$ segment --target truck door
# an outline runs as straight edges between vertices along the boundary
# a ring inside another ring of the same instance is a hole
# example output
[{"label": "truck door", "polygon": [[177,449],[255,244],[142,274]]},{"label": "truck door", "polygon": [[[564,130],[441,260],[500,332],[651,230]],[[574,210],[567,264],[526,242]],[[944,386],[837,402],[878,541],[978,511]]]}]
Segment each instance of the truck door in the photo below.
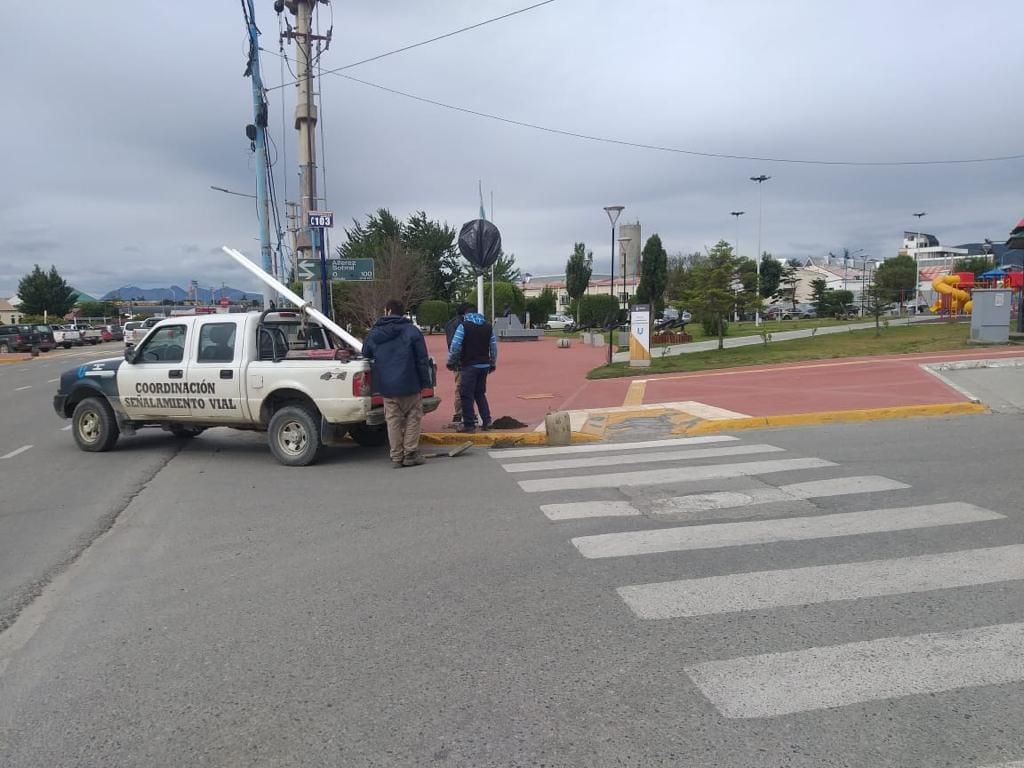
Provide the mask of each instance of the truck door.
[{"label": "truck door", "polygon": [[204,392],[201,412],[194,407],[192,413],[195,420],[208,418],[227,425],[245,420],[241,399],[241,386],[242,324],[235,320],[224,320],[217,317],[197,323],[197,331],[194,335],[187,376],[190,385],[199,385]]},{"label": "truck door", "polygon": [[190,398],[197,397],[188,393],[185,377],[185,349],[187,326],[183,324],[163,325],[151,333],[137,349],[132,362],[125,361],[119,368],[117,376],[119,393],[122,406],[129,419],[143,421],[147,419],[172,419],[190,420],[192,412]]}]

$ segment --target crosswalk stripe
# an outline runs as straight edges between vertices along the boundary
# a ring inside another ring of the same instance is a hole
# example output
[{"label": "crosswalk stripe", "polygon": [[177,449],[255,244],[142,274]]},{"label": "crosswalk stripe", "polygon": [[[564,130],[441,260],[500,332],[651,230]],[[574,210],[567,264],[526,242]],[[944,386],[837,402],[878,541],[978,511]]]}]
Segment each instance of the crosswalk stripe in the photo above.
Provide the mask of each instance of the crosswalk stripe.
[{"label": "crosswalk stripe", "polygon": [[710,480],[836,466],[833,462],[815,458],[796,458],[762,461],[617,473],[540,479],[519,481],[520,487],[527,492],[534,492],[634,486]]},{"label": "crosswalk stripe", "polygon": [[947,632],[940,632],[856,642],[849,644],[707,662],[685,667],[687,674],[722,715],[728,718],[770,717],[906,696],[935,693],[985,685],[1024,682],[1024,622]]},{"label": "crosswalk stripe", "polygon": [[637,516],[643,514],[629,502],[623,501],[588,501],[559,504],[541,505],[540,510],[552,521],[601,517]]},{"label": "crosswalk stripe", "polygon": [[883,560],[746,573],[622,587],[617,591],[637,616],[643,619],[666,619],[745,611],[938,590],[1024,579],[1024,545],[1005,546]]},{"label": "crosswalk stripe", "polygon": [[698,459],[781,452],[786,449],[764,444],[754,444],[723,447],[630,454],[629,455],[597,456],[556,460],[545,460],[501,465],[507,472],[516,473],[535,471],[547,471],[593,467],[613,466],[646,463],[655,463],[677,461],[681,462]]},{"label": "crosswalk stripe", "polygon": [[619,557],[646,554],[826,538],[970,523],[1002,519],[1003,515],[961,501],[929,505],[778,519],[687,526],[576,537],[571,540],[583,556],[589,558]]},{"label": "crosswalk stripe", "polygon": [[[743,491],[729,491],[684,495],[656,501],[651,509],[653,514],[701,513],[761,504],[894,490],[911,488],[907,484],[881,476],[856,476],[785,485],[774,488],[756,488]],[[555,521],[597,517],[620,516],[635,516],[643,513],[628,502],[620,501],[585,501],[543,505],[539,508],[550,519]]]},{"label": "crosswalk stripe", "polygon": [[737,441],[738,437],[725,435],[710,435],[686,438],[664,439],[621,443],[595,443],[566,446],[513,449],[501,449],[489,451],[491,457],[503,460],[550,455],[565,455],[634,450],[648,448],[665,448]]}]

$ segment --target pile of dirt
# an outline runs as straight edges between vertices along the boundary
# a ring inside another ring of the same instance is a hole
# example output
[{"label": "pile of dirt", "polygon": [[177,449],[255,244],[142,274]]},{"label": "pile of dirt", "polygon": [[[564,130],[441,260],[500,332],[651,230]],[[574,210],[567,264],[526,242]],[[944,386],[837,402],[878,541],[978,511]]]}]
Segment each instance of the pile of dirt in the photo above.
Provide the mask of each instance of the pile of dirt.
[{"label": "pile of dirt", "polygon": [[519,429],[526,428],[528,425],[519,421],[512,417],[504,416],[493,421],[491,425],[493,429]]}]

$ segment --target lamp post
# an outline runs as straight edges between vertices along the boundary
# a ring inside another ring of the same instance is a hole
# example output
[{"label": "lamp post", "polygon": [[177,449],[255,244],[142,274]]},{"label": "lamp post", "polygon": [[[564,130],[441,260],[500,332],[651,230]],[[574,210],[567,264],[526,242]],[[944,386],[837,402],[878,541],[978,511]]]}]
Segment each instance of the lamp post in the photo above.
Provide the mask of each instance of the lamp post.
[{"label": "lamp post", "polygon": [[626,237],[620,237],[618,240],[623,257],[622,282],[623,289],[622,294],[623,297],[622,302],[628,310],[627,270],[628,248],[632,238]]},{"label": "lamp post", "polygon": [[873,279],[875,266],[878,262],[878,260],[873,258],[866,258],[863,263],[865,267],[869,264],[871,264],[871,278],[865,283],[865,270],[862,268],[861,277],[861,316],[863,319],[864,311],[864,305],[865,291],[868,286],[873,286]]},{"label": "lamp post", "polygon": [[[731,211],[730,215],[736,218],[737,230],[734,255],[739,259],[739,217],[745,214],[745,211]],[[738,300],[734,305],[734,321],[739,322],[738,304]],[[734,300],[736,295],[734,291]]]},{"label": "lamp post", "polygon": [[759,208],[758,233],[758,248],[755,261],[756,267],[756,284],[755,307],[755,325],[759,328],[761,324],[760,305],[760,276],[762,224],[763,207],[762,188],[763,183],[772,177],[763,174],[749,178],[758,184]]},{"label": "lamp post", "polygon": [[[611,259],[610,282],[610,294],[614,297],[615,290],[614,281],[615,241],[615,226],[624,206],[620,205],[613,205],[604,207],[611,224]],[[609,329],[609,342],[607,356],[607,364],[611,365],[613,357],[613,340],[614,326]]]}]

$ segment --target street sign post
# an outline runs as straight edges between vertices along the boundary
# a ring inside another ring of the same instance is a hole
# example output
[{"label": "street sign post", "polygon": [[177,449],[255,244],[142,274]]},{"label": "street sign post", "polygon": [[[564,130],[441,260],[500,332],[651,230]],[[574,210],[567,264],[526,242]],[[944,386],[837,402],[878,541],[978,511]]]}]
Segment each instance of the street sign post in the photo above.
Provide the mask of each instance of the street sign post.
[{"label": "street sign post", "polygon": [[[326,259],[327,271],[327,279],[341,281],[374,281],[374,260],[370,258],[359,258],[355,259]],[[320,259],[298,259],[297,264],[297,276],[300,281],[313,281],[320,280],[323,275]]]}]

